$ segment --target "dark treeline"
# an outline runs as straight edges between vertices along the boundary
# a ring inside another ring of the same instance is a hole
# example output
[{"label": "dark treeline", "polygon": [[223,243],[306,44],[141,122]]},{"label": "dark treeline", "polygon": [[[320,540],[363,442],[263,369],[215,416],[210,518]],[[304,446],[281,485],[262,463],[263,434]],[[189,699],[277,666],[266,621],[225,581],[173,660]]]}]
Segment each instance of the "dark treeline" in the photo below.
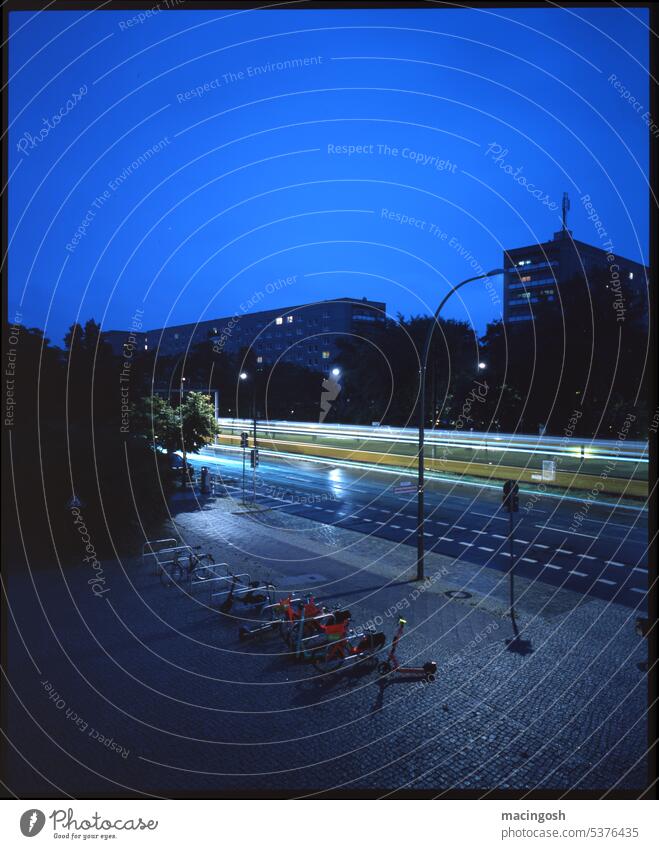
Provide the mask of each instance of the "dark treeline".
[{"label": "dark treeline", "polygon": [[[647,439],[648,411],[646,389],[648,362],[648,320],[642,301],[627,296],[623,310],[605,285],[593,292],[579,277],[561,289],[562,302],[557,309],[550,303],[536,310],[533,321],[505,324],[500,321],[489,324],[480,340],[466,323],[440,320],[434,331],[428,366],[425,420],[428,426],[502,432],[561,435],[576,421],[573,435],[591,438],[614,438],[628,413],[635,417],[628,437]],[[342,343],[343,389],[328,420],[369,424],[376,421],[396,426],[417,425],[420,356],[431,318],[398,319],[362,338]]]},{"label": "dark treeline", "polygon": [[[120,430],[124,424],[120,377],[121,362],[100,339],[98,325],[90,319],[84,326],[74,325],[65,338],[65,349],[52,345],[39,328],[14,327],[9,335],[15,366],[12,423],[6,445],[11,465],[10,479],[16,494],[5,512],[6,528],[20,552],[24,545],[31,562],[53,561],[55,549],[62,558],[76,552],[86,554],[79,529],[83,520],[95,554],[104,555],[136,536],[143,522],[146,526],[161,519],[165,512],[161,488],[167,485],[167,462],[154,452],[144,434],[138,438]],[[141,367],[138,363],[130,377],[135,392],[144,389]],[[72,512],[79,503],[79,515]],[[76,526],[73,515],[80,517]]]}]

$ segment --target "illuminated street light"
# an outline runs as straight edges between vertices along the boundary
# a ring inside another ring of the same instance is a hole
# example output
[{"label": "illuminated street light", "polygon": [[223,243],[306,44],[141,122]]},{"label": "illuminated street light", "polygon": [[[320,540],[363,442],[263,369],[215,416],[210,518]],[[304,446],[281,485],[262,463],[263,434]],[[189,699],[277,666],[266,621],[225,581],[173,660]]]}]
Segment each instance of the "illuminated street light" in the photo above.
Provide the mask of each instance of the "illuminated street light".
[{"label": "illuminated street light", "polygon": [[247,373],[243,372],[241,372],[239,376],[241,380],[246,380],[248,376]]},{"label": "illuminated street light", "polygon": [[418,466],[417,499],[417,580],[424,579],[425,548],[424,529],[425,516],[424,499],[424,452],[425,430],[425,401],[427,368],[431,343],[434,330],[439,321],[440,314],[446,302],[460,288],[471,282],[495,276],[503,273],[503,269],[494,269],[488,272],[466,279],[450,289],[439,304],[429,325],[419,369],[418,426],[419,433],[418,440],[418,452],[417,456]]},{"label": "illuminated street light", "polygon": [[334,367],[331,372],[334,377],[338,377],[341,373],[340,369],[338,367]]},{"label": "illuminated street light", "polygon": [[481,370],[485,369],[487,367],[486,364],[487,363],[481,362],[478,363],[478,368]]}]

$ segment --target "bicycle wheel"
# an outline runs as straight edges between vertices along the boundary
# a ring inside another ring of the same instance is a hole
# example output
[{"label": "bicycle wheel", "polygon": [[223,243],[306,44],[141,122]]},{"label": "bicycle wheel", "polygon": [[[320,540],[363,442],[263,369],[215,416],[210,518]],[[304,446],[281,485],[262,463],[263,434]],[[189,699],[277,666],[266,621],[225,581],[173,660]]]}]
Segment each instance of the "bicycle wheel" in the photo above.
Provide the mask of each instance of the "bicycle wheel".
[{"label": "bicycle wheel", "polygon": [[338,669],[342,664],[344,658],[343,649],[340,645],[331,644],[315,653],[313,657],[313,662],[316,668],[321,672],[329,673]]}]

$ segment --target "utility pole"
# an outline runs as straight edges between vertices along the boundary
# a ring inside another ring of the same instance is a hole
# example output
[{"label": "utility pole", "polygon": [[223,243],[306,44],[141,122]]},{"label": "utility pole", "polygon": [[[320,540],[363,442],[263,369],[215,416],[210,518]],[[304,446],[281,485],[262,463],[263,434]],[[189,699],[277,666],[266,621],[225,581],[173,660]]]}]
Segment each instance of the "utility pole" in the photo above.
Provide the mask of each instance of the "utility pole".
[{"label": "utility pole", "polygon": [[255,505],[256,499],[256,471],[258,463],[257,436],[256,400],[256,375],[255,377],[253,391],[253,450],[252,455],[253,477],[253,502]]},{"label": "utility pole", "polygon": [[513,516],[519,509],[519,486],[515,481],[507,480],[503,486],[503,507],[509,514],[509,540],[510,562],[509,578],[510,594],[510,613],[514,636],[514,640],[520,638],[515,616],[514,597],[514,572],[515,566],[514,535],[515,525]]},{"label": "utility pole", "polygon": [[[486,273],[469,278],[452,287],[442,300],[436,310],[429,326],[419,366],[418,417],[417,483],[417,551],[416,580],[423,580],[425,576],[425,546],[424,533],[425,511],[424,497],[425,492],[424,457],[425,435],[425,409],[427,368],[433,333],[439,322],[440,314],[444,306],[451,296],[463,286],[473,281],[484,279],[503,273],[503,269],[494,269]],[[432,422],[434,428],[434,408]]]},{"label": "utility pole", "polygon": [[245,503],[245,493],[246,471],[246,450],[248,446],[248,432],[242,432],[241,435],[242,461],[242,500],[243,506]]}]

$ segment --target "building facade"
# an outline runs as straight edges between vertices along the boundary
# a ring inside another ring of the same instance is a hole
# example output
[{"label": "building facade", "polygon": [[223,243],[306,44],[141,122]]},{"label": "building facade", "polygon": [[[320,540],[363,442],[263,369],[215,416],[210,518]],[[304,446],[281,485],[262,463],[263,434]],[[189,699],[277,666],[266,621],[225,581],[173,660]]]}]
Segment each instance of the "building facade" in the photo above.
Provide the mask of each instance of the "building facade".
[{"label": "building facade", "polygon": [[643,294],[647,288],[648,269],[643,265],[616,255],[612,252],[573,239],[571,231],[564,228],[556,233],[551,241],[504,251],[504,278],[503,282],[504,300],[504,321],[509,324],[532,321],[538,305],[552,303],[560,304],[559,293],[561,287],[579,275],[586,278],[589,286],[605,286],[611,290],[613,300],[618,296],[622,305],[626,296]]},{"label": "building facade", "polygon": [[365,329],[384,324],[386,317],[386,304],[365,299],[340,298],[265,311],[236,313],[232,316],[147,331],[106,331],[103,337],[120,356],[128,344],[136,351],[156,351],[159,358],[182,356],[198,345],[207,344],[217,353],[237,354],[244,349],[250,350],[256,358],[257,364],[273,365],[283,361],[328,374],[338,354],[339,339],[363,335]]}]

